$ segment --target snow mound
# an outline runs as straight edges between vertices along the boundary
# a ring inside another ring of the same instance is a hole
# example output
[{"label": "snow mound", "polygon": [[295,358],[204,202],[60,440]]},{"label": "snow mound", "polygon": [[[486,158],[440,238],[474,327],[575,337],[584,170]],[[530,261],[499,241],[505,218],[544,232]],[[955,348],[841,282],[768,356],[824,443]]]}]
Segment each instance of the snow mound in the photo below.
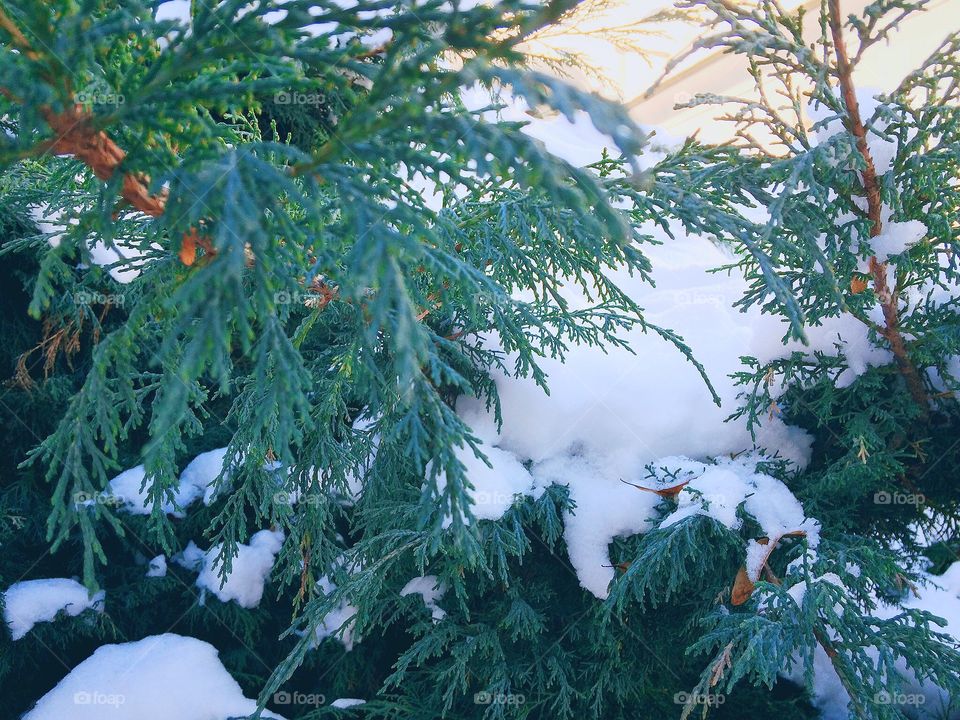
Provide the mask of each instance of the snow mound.
[{"label": "snow mound", "polygon": [[[473,488],[467,490],[473,504],[471,509],[475,518],[481,520],[499,520],[511,506],[518,495],[531,495],[538,497],[533,477],[513,453],[507,452],[494,446],[484,447],[483,451],[491,465],[478,458],[468,445],[456,449],[457,459],[463,464],[466,476]],[[446,476],[441,476],[438,480],[438,486],[441,491],[446,486]],[[448,527],[453,520],[448,516],[444,521],[444,527]]]},{"label": "snow mound", "polygon": [[[262,598],[266,579],[273,567],[275,558],[282,546],[284,535],[281,531],[262,530],[254,534],[247,545],[242,544],[238,545],[238,554],[232,559],[230,571],[225,582],[221,585],[221,563],[218,558],[221,550],[220,544],[213,547],[203,555],[203,564],[196,582],[197,586],[211,592],[223,602],[235,601],[240,606],[246,608],[255,608]],[[183,555],[184,562],[190,563],[187,553],[192,549],[188,546]],[[195,555],[191,555],[193,562],[197,561]]]},{"label": "snow mound", "polygon": [[[209,505],[214,498],[218,489],[214,484],[223,467],[227,450],[226,446],[197,455],[186,467],[180,475],[181,487],[193,487],[201,490],[204,504]],[[224,481],[228,480],[228,474],[225,474]]]},{"label": "snow mound", "polygon": [[[482,401],[464,396],[457,403],[457,412],[484,443],[483,451],[499,450],[494,466],[530,467],[533,483],[519,473],[509,482],[499,473],[468,472],[474,497],[503,491],[499,484],[535,497],[550,484],[567,485],[576,508],[565,516],[565,535],[571,562],[584,588],[602,598],[613,575],[607,547],[613,538],[648,531],[659,498],[654,493],[640,492],[621,481],[639,484],[647,476],[646,466],[662,457],[681,456],[705,459],[760,448],[803,465],[807,460],[811,439],[804,431],[789,427],[774,416],[762,424],[755,443],[742,420],[724,422],[737,406],[739,389],[729,375],[743,369],[739,357],[761,347],[769,354],[786,352],[779,342],[786,328],[780,320],[753,311],[740,312],[732,306],[747,290],[742,276],[710,273],[710,269],[730,263],[732,256],[706,239],[677,232],[673,241],[652,227],[648,232],[664,240],[664,245],[647,247],[657,288],[619,271],[611,273],[622,289],[640,304],[648,321],[678,332],[704,367],[723,404],[718,408],[699,374],[670,343],[637,327],[622,334],[632,350],[571,344],[565,359],[545,358],[539,363],[548,376],[549,396],[530,379],[495,375],[504,421],[499,431]],[[572,290],[565,293],[573,311],[587,305],[590,301]],[[824,330],[823,345],[831,349],[836,337]]]},{"label": "snow mound", "polygon": [[71,616],[76,616],[88,609],[102,611],[104,596],[103,590],[91,596],[86,588],[75,580],[63,578],[52,578],[23,581],[13,584],[4,594],[4,619],[10,630],[14,641],[21,639],[31,630],[36,623],[53,621],[61,611]]},{"label": "snow mound", "polygon": [[[256,701],[245,697],[239,685],[221,664],[216,648],[203,641],[174,634],[163,634],[128,643],[104,645],[76,667],[48,693],[24,716],[24,720],[158,720],[225,720],[249,715],[256,710]],[[264,717],[277,718],[281,717],[265,711]]]},{"label": "snow mound", "polygon": [[[211,503],[219,487],[214,484],[222,469],[227,449],[224,447],[199,454],[188,464],[181,474],[172,501],[165,499],[161,506],[164,513],[183,518],[185,509],[200,497],[207,506]],[[111,497],[122,505],[129,513],[145,515],[150,514],[151,508],[148,504],[147,488],[143,485],[145,476],[145,469],[142,464],[118,474],[109,483]],[[229,474],[225,474],[225,481]]]}]

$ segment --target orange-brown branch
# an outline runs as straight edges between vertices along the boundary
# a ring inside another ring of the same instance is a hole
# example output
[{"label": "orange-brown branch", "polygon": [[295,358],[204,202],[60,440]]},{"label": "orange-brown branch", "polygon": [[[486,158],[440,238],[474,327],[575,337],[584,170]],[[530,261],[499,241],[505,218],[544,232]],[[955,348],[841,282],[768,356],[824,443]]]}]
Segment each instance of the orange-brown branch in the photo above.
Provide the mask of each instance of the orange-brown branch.
[{"label": "orange-brown branch", "polygon": [[[864,167],[861,173],[867,202],[867,212],[871,225],[871,237],[878,237],[883,231],[881,193],[875,165],[868,145],[866,130],[861,116],[853,79],[853,68],[848,55],[843,34],[840,0],[829,0],[829,23],[837,64],[838,75],[846,112],[845,126],[855,138],[856,146],[864,161]],[[888,342],[894,355],[897,366],[907,385],[908,390],[920,409],[923,417],[927,417],[929,410],[929,399],[921,377],[908,355],[906,343],[900,330],[897,289],[889,287],[887,279],[887,264],[873,255],[868,263],[877,297],[880,302],[884,318],[884,326],[880,332]]]},{"label": "orange-brown branch", "polygon": [[[41,113],[55,136],[41,145],[42,150],[62,155],[72,155],[89,167],[97,177],[104,181],[111,181],[126,156],[126,152],[103,131],[94,126],[93,115],[81,105],[75,104],[58,113],[48,106],[40,107]],[[160,217],[165,209],[168,195],[165,190],[153,195],[149,190],[150,178],[140,173],[127,172],[122,176],[121,197],[134,208],[152,217]],[[23,32],[4,10],[0,7],[0,28],[10,36],[10,43],[29,60],[38,61],[42,59]],[[212,245],[207,238],[201,237],[192,229],[183,238],[179,255],[183,263],[189,265],[195,260],[197,246],[203,247],[210,255],[214,253]],[[0,92],[9,99],[19,102],[19,98],[6,88],[0,88]]]},{"label": "orange-brown branch", "polygon": [[[44,118],[56,136],[47,143],[49,149],[57,154],[72,155],[88,166],[99,179],[106,181],[111,180],[127,154],[104,131],[95,129],[92,124],[92,115],[80,105],[76,105],[58,114],[49,108],[42,109]],[[149,192],[149,178],[140,174],[126,173],[123,178],[121,196],[135,208],[152,217],[159,217],[164,211],[168,193],[162,192],[154,195]]]},{"label": "orange-brown branch", "polygon": [[[107,182],[113,178],[127,154],[104,131],[96,129],[93,124],[93,116],[80,105],[76,105],[58,113],[47,107],[41,109],[44,118],[55,134],[54,138],[45,143],[47,149],[57,154],[72,155],[89,167],[98,178]],[[149,190],[150,178],[141,173],[126,172],[122,177],[121,197],[134,208],[152,217],[160,217],[165,210],[168,194],[165,189],[153,195]],[[189,266],[195,261],[197,247],[203,247],[209,256],[215,252],[210,241],[192,228],[182,238],[179,254],[182,263]]]}]

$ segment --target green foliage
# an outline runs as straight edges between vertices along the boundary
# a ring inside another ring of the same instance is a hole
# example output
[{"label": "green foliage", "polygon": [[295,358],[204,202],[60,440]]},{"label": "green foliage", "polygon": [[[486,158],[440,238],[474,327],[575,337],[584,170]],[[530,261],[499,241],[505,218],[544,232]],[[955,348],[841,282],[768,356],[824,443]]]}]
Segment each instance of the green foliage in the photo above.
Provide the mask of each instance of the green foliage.
[{"label": "green foliage", "polygon": [[[724,0],[680,3],[713,28],[697,45],[746,55],[762,99],[695,98],[730,106],[740,142],[717,147],[689,140],[639,170],[648,142],[623,109],[528,65],[521,45],[577,3],[510,0],[461,9],[459,2],[392,0],[193,3],[190,28],[154,16],[159,1],[0,2],[0,191],[0,234],[5,311],[1,325],[5,454],[0,463],[0,587],[24,578],[81,575],[87,587],[107,589],[107,610],[40,624],[19,642],[0,637],[0,680],[25,679],[6,710],[18,715],[64,675],[49,654],[73,667],[97,646],[171,630],[211,641],[245,692],[286,717],[334,717],[339,709],[277,706],[277,689],[370,699],[349,713],[370,718],[636,718],[708,712],[715,717],[814,717],[805,692],[782,675],[810,684],[816,652],[825,650],[861,717],[901,717],[900,708],[875,698],[904,691],[903,667],[958,696],[960,654],[934,618],[914,609],[883,616],[878,599],[895,608],[918,577],[913,561],[926,552],[941,571],[955,558],[959,523],[954,360],[960,352],[956,299],[942,299],[957,278],[958,37],[952,36],[866,119],[868,134],[898,144],[890,171],[879,175],[885,223],[923,220],[927,236],[894,258],[892,295],[905,355],[854,374],[845,344],[766,362],[743,357],[742,404],[732,415],[752,429],[773,411],[815,437],[811,462],[803,471],[776,461],[757,468],[785,481],[821,527],[822,539],[784,538],[745,604],[731,605],[730,587],[759,525],[740,505],[736,528],[702,515],[661,526],[677,502],[665,497],[644,535],[616,539],[611,554],[620,571],[604,604],[582,588],[567,559],[562,515],[575,510],[566,487],[549,486],[538,499],[520,496],[498,522],[475,519],[460,451],[481,448],[454,408],[458,396],[480,397],[500,417],[494,374],[530,377],[547,390],[542,360],[563,357],[573,343],[624,348],[623,331],[639,327],[677,347],[677,361],[706,372],[676,332],[650,323],[610,272],[621,268],[650,281],[649,226],[709,236],[730,249],[749,289],[737,304],[780,316],[785,340],[802,340],[819,324],[837,317],[867,325],[872,345],[892,350],[890,327],[876,318],[879,288],[856,289],[871,251],[862,151],[849,127],[817,142],[802,113],[809,97],[846,122],[827,16],[784,13],[773,1],[745,11]],[[267,526],[286,537],[261,605],[251,610],[212,599],[172,557],[192,541],[218,550],[225,577],[240,543]],[[593,166],[575,169],[524,133],[522,123],[496,121],[497,106],[468,109],[460,92],[478,85],[572,117],[584,110],[613,145]],[[167,515],[184,464],[202,451],[226,446],[228,459],[210,503]],[[847,24],[859,40],[854,62],[926,3],[878,0]],[[77,126],[126,153],[107,174],[79,150],[56,156],[57,118],[80,112]],[[143,463],[149,514],[136,516],[101,498],[116,471]],[[438,623],[417,595],[399,595],[409,578],[433,574],[446,588]],[[164,552],[171,560],[166,578],[145,578],[146,561]],[[922,493],[923,503],[885,506],[876,494]],[[917,527],[936,527],[942,539],[931,549],[916,542]],[[916,368],[931,404],[919,404],[905,369]],[[349,605],[354,614],[339,628],[326,627],[330,613]],[[317,633],[361,638],[350,653]],[[560,291],[576,285],[589,299],[574,307]],[[812,23],[821,33],[811,49],[801,25]]]}]

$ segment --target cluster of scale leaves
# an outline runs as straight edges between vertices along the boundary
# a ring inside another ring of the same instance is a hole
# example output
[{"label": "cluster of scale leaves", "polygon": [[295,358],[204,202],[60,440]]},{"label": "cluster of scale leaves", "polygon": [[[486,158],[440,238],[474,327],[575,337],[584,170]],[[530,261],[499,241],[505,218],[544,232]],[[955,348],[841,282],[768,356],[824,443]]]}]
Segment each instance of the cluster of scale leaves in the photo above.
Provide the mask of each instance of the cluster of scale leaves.
[{"label": "cluster of scale leaves", "polygon": [[[289,717],[325,717],[342,711],[272,705],[278,688],[370,699],[354,712],[375,718],[487,717],[620,718],[709,711],[716,717],[814,717],[801,689],[777,679],[791,661],[809,669],[818,635],[841,639],[854,707],[867,716],[896,717],[897,708],[870,704],[877,692],[903,689],[891,663],[904,657],[919,674],[955,691],[960,657],[918,612],[881,622],[872,616],[876,593],[895,602],[916,579],[882,548],[918,520],[916,507],[878,508],[869,498],[940,457],[945,465],[920,486],[949,510],[954,410],[943,400],[922,433],[895,367],[875,368],[842,390],[832,382],[845,365],[842,355],[797,355],[773,367],[787,382],[780,412],[815,435],[814,461],[804,474],[771,465],[824,525],[824,542],[811,560],[802,541],[784,543],[770,562],[782,585],[762,581],[748,604],[732,610],[726,601],[751,525],[735,533],[702,516],[613,543],[611,557],[625,567],[604,604],[582,589],[566,559],[561,514],[572,504],[562,487],[516,503],[499,522],[471,522],[465,479],[453,449],[474,442],[451,406],[464,392],[496,401],[491,369],[544,379],[536,359],[563,353],[571,341],[617,345],[619,331],[641,323],[696,361],[671,330],[646,325],[639,309],[603,273],[614,265],[648,273],[640,226],[669,219],[733,247],[752,286],[743,302],[782,316],[791,336],[830,314],[861,312],[872,297],[849,292],[851,229],[834,221],[857,207],[859,159],[849,136],[813,147],[801,127],[751,104],[787,142],[770,152],[749,143],[712,148],[690,140],[642,173],[614,159],[575,170],[510,124],[464,108],[458,91],[476,83],[501,87],[570,116],[582,108],[628,158],[641,150],[640,135],[622,110],[523,65],[514,43],[566,10],[567,3],[502,2],[461,12],[457,2],[286,2],[279,21],[272,3],[195,3],[190,31],[153,18],[154,2],[4,3],[41,58],[4,52],[0,84],[17,92],[2,99],[3,258],[13,318],[2,326],[5,373],[27,353],[28,373],[3,396],[8,447],[0,509],[0,582],[76,574],[109,592],[108,611],[39,625],[0,659],[1,676],[24,678],[16,713],[57,682],[49,651],[74,666],[98,645],[173,630],[211,641],[246,692]],[[905,287],[954,276],[935,257],[954,243],[956,199],[949,177],[956,162],[955,112],[932,77],[957,77],[953,39],[882,106],[914,151],[900,153],[883,191],[896,219],[923,219],[933,237],[898,263]],[[90,106],[95,121],[128,152],[123,170],[144,173],[169,193],[164,215],[150,220],[117,204],[120,177],[104,185],[76,161],[36,153],[50,133],[41,108],[61,110],[80,92],[124,101]],[[234,546],[266,525],[285,530],[286,540],[264,600],[254,611],[197,597],[193,573],[170,563],[167,577],[146,579],[144,560],[186,545],[222,543],[225,572]],[[76,493],[97,494],[116,470],[145,462],[151,503],[160,506],[188,458],[224,444],[244,458],[213,503],[172,521],[160,512],[130,517],[107,504],[75,505]],[[749,53],[756,64],[808,74],[819,99],[840,114],[828,65],[799,41],[798,21],[767,2],[739,24],[722,26],[702,44]],[[941,369],[956,349],[955,314],[927,303],[904,317],[918,366]],[[142,273],[122,286],[86,256],[89,238],[135,245]],[[312,632],[342,600],[355,604],[356,647],[347,654],[335,640],[313,647]],[[447,584],[444,622],[433,623],[419,596],[397,596],[407,579],[429,572]],[[744,414],[754,422],[769,410],[768,367],[747,358]],[[877,0],[860,27],[871,38],[890,32],[885,22],[923,3]],[[30,223],[28,209],[41,203],[68,222],[56,248]],[[215,250],[188,267],[177,257],[184,234],[199,226]],[[558,292],[571,279],[593,292],[593,305],[573,311]],[[677,692],[727,693],[722,706],[683,707]],[[76,344],[44,366],[43,344],[59,330]],[[387,27],[393,38],[378,48],[333,33],[370,34]],[[443,199],[436,210],[409,183],[418,176]],[[687,7],[731,18],[730,3],[707,1]],[[340,502],[358,475],[365,491],[356,505]],[[305,107],[275,102],[279,92],[318,99]],[[311,591],[325,573],[339,586],[328,596]],[[811,585],[799,606],[785,591],[799,581]],[[322,36],[302,30],[322,21],[338,24]],[[317,303],[318,285],[337,290],[331,302]],[[759,223],[743,206],[764,207],[770,219]],[[478,691],[513,701],[477,704]],[[845,588],[815,580],[826,573],[838,574]],[[291,490],[310,500],[290,506]],[[123,297],[108,306],[88,298]]]}]

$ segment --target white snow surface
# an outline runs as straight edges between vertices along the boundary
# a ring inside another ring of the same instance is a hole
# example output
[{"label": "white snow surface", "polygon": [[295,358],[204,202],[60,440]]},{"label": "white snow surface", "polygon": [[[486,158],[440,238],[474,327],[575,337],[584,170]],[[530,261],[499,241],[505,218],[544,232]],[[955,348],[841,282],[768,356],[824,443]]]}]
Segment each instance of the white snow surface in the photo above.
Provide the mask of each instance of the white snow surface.
[{"label": "white snow surface", "polygon": [[331,702],[331,707],[340,709],[344,709],[360,705],[365,704],[366,700],[355,698],[338,698]]},{"label": "white snow surface", "polygon": [[[148,515],[151,511],[151,506],[147,505],[148,500],[147,487],[143,485],[145,476],[145,468],[142,464],[122,472],[109,481],[110,493],[115,500],[123,504],[124,509],[133,514]],[[202,494],[202,490],[192,486],[185,486],[181,484],[174,492],[173,501],[166,499],[161,503],[162,512],[183,518],[183,510]]]},{"label": "white snow surface", "polygon": [[[313,640],[315,646],[327,638],[332,637],[340,641],[346,651],[351,651],[357,639],[354,634],[354,618],[358,609],[343,599],[337,608],[327,614],[315,630]],[[317,582],[318,587],[327,595],[333,592],[337,586],[330,580],[328,576],[324,575]]]},{"label": "white snow surface", "polygon": [[[262,598],[266,579],[273,567],[275,558],[282,546],[284,535],[281,531],[261,530],[252,536],[248,544],[238,546],[238,554],[232,559],[229,573],[225,582],[221,585],[222,564],[219,558],[221,546],[217,544],[204,554],[203,563],[196,581],[197,586],[211,592],[223,602],[233,601],[245,608],[252,608],[257,606]],[[184,552],[185,561],[189,562],[187,554],[190,550],[189,546]]]},{"label": "white snow surface", "polygon": [[[185,509],[198,499],[202,498],[204,503],[208,505],[213,501],[217,492],[229,479],[229,469],[220,484],[214,484],[223,466],[227,448],[223,447],[199,454],[185,467],[179,478],[179,482],[174,491],[173,502],[166,498],[161,505],[163,512],[178,517],[183,517]],[[142,486],[145,476],[145,469],[142,464],[119,473],[110,482],[110,493],[115,501],[122,503],[127,512],[145,515],[151,513],[151,507],[146,504],[148,500],[147,487]]]},{"label": "white snow surface", "polygon": [[925,224],[916,220],[911,220],[904,222],[887,222],[883,227],[881,234],[869,240],[870,247],[880,261],[885,262],[909,249],[926,235],[928,230]]},{"label": "white snow surface", "polygon": [[[194,487],[202,490],[203,503],[209,505],[220,488],[214,484],[223,467],[227,450],[225,446],[198,455],[185,467],[180,476],[181,487]],[[224,475],[222,483],[226,483],[229,479],[229,470]]]},{"label": "white snow surface", "polygon": [[[456,450],[456,456],[464,466],[466,475],[473,487],[468,491],[473,503],[472,509],[474,516],[478,519],[496,520],[501,518],[513,503],[517,495],[528,495],[539,496],[533,476],[521,463],[514,454],[495,447],[486,447],[482,450],[490,463],[489,467],[469,446],[462,446]],[[438,485],[441,491],[446,484],[446,476],[438,478]],[[453,519],[446,517],[443,526],[448,527]]]},{"label": "white snow surface", "polygon": [[446,616],[446,612],[436,604],[447,590],[446,585],[438,580],[437,576],[430,575],[412,578],[400,591],[400,596],[406,596],[412,594],[420,594],[425,605],[430,611],[434,622],[438,622]]},{"label": "white snow surface", "polygon": [[165,577],[167,572],[167,561],[165,555],[160,554],[149,561],[148,569],[146,573],[146,577]]},{"label": "white snow surface", "polygon": [[[245,697],[239,685],[221,664],[216,647],[197,639],[168,633],[149,637],[133,642],[103,645],[77,666],[36,704],[23,720],[167,720],[224,720],[235,717],[244,717],[256,711],[256,701]],[[266,711],[263,716],[282,720],[281,716]]]},{"label": "white snow surface", "polygon": [[[677,238],[649,248],[656,288],[620,272],[614,274],[622,287],[638,301],[650,321],[678,332],[703,364],[723,403],[717,408],[699,374],[670,343],[637,329],[624,333],[634,352],[573,345],[564,360],[547,358],[541,363],[548,376],[549,396],[531,380],[496,376],[505,421],[499,431],[480,400],[462,397],[456,409],[484,444],[483,451],[490,456],[492,450],[513,454],[517,464],[530,463],[533,483],[523,490],[527,480],[518,473],[508,484],[511,492],[525,492],[535,497],[551,483],[568,485],[577,508],[565,517],[565,534],[571,562],[583,586],[601,598],[614,574],[607,547],[614,537],[646,531],[659,497],[624,484],[621,480],[643,485],[646,464],[676,455],[703,460],[755,448],[744,422],[723,420],[738,406],[738,391],[728,375],[742,368],[738,356],[751,353],[765,360],[791,352],[779,342],[786,328],[780,320],[754,312],[740,313],[731,307],[746,288],[741,276],[709,273],[709,269],[729,262],[731,255],[708,240],[679,233]],[[802,465],[807,461],[811,438],[773,416],[760,427],[756,446]],[[718,466],[709,470],[709,491],[743,499],[744,481],[732,469]],[[503,477],[486,473],[465,461],[474,496],[502,492]],[[811,333],[811,346],[832,350],[836,333],[824,329],[821,334]],[[574,310],[588,302],[578,293],[568,292]],[[495,465],[510,466],[509,459],[498,453]],[[494,520],[492,508],[484,508],[486,517]],[[727,506],[718,501],[716,513]]]},{"label": "white snow surface", "polygon": [[21,581],[10,586],[4,594],[4,619],[10,631],[13,640],[20,640],[31,630],[36,623],[53,621],[61,611],[71,616],[76,616],[88,609],[103,611],[104,591],[90,595],[86,587],[75,580],[64,578],[50,578]]}]

